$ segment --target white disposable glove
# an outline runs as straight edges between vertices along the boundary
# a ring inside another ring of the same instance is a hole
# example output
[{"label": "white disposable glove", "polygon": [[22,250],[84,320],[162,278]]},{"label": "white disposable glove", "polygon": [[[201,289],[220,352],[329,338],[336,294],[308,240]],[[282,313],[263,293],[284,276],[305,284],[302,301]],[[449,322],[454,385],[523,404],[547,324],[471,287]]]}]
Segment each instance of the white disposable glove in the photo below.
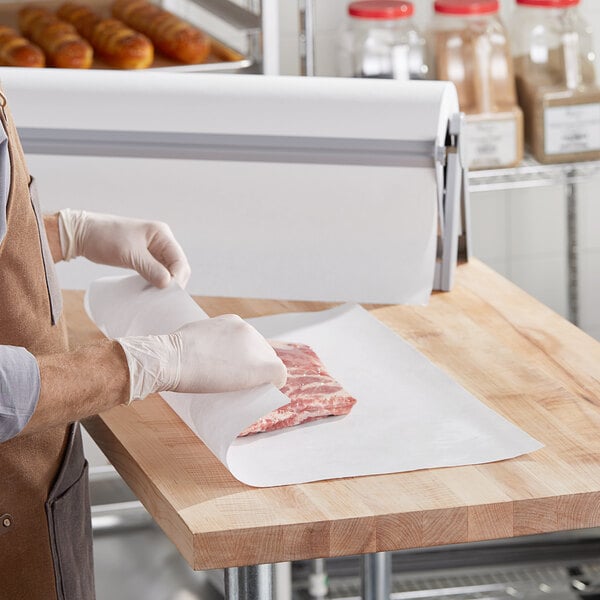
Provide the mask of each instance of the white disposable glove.
[{"label": "white disposable glove", "polygon": [[234,391],[270,383],[282,388],[288,375],[285,366],[265,339],[250,325],[235,315],[224,315],[219,317],[189,323],[172,334],[119,338],[118,341],[124,349],[130,373],[130,400],[141,399],[154,392],[169,391],[199,393]]},{"label": "white disposable glove", "polygon": [[78,256],[82,256],[96,263],[133,269],[156,287],[163,288],[168,285],[172,276],[183,288],[187,284],[191,271],[186,256],[167,225],[161,222],[141,220],[68,209],[60,210],[58,220],[60,241],[64,260],[68,261]]}]

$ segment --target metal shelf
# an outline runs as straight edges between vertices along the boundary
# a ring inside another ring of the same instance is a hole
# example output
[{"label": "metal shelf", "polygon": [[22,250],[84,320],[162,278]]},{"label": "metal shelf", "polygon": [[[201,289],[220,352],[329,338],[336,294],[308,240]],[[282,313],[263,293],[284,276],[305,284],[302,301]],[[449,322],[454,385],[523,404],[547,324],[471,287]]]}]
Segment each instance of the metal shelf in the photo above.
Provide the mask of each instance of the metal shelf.
[{"label": "metal shelf", "polygon": [[247,7],[241,6],[230,0],[190,0],[194,3],[215,15],[236,29],[250,31],[261,31],[261,16],[251,9],[249,5]]},{"label": "metal shelf", "polygon": [[567,243],[568,285],[567,289],[568,299],[568,318],[575,325],[579,324],[579,280],[577,183],[587,180],[600,174],[600,161],[593,161],[545,165],[539,163],[530,156],[526,156],[522,163],[513,168],[473,171],[468,173],[468,187],[470,193],[492,191],[531,188],[545,186],[562,185],[565,189],[567,233]]},{"label": "metal shelf", "polygon": [[469,192],[479,192],[518,189],[556,185],[574,184],[600,174],[600,161],[593,161],[545,165],[539,163],[530,156],[526,156],[524,160],[516,167],[511,168],[471,171],[468,176]]}]

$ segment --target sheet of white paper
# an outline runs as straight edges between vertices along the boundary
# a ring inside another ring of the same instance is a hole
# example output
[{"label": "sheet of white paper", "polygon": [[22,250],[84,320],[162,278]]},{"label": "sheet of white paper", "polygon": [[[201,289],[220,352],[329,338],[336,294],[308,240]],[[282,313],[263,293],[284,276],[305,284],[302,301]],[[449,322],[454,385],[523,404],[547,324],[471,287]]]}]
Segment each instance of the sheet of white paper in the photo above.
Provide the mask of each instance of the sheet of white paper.
[{"label": "sheet of white paper", "polygon": [[[287,399],[272,385],[238,393],[197,395],[168,393],[162,395],[175,411],[240,481],[252,486],[274,486],[334,478],[406,471],[427,468],[482,463],[510,458],[539,449],[541,444],[479,401],[421,354],[358,305],[344,305],[327,311],[307,313],[290,313],[249,320],[267,338],[308,344],[312,347],[331,373],[358,401],[349,416],[330,418],[283,430],[236,439],[239,432],[261,416],[286,403]],[[85,304],[91,317],[110,337],[170,332],[188,321],[207,317],[184,291],[174,285],[163,291],[152,288],[137,276],[99,280],[90,286]]]}]

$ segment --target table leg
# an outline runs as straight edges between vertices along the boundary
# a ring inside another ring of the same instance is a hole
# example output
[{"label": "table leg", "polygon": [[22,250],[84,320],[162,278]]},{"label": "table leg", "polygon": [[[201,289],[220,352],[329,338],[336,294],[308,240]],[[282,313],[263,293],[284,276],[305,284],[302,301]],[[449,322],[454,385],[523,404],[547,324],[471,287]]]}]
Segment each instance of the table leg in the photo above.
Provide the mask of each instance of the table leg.
[{"label": "table leg", "polygon": [[390,596],[391,564],[391,554],[383,552],[367,554],[362,556],[362,596],[363,600],[389,600]]},{"label": "table leg", "polygon": [[238,568],[232,567],[234,568],[228,568],[224,570],[224,580],[225,600],[239,600],[238,572]]},{"label": "table leg", "polygon": [[225,569],[225,600],[272,600],[272,565],[269,564],[241,567],[237,567]]},{"label": "table leg", "polygon": [[292,566],[291,562],[283,562],[273,564],[273,597],[277,600],[292,600]]}]

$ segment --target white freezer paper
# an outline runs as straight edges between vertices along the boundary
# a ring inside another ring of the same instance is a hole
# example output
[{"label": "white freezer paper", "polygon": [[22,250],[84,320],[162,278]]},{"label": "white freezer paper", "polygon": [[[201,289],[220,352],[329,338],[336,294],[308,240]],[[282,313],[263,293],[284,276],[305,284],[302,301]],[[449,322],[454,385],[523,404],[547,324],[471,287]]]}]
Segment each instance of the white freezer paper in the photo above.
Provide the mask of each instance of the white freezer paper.
[{"label": "white freezer paper", "polygon": [[[334,417],[283,430],[236,439],[239,432],[270,411],[287,403],[288,399],[272,385],[235,393],[201,395],[166,393],[161,395],[182,419],[202,440],[237,479],[251,486],[275,486],[334,478],[406,471],[427,468],[483,463],[510,458],[539,449],[541,444],[479,401],[426,358],[358,305],[343,305],[326,311],[306,313],[289,313],[248,320],[267,338],[307,344],[313,348],[328,370],[358,401],[351,413],[343,417]],[[190,321],[207,317],[189,295],[174,284],[165,291],[152,288],[138,276],[97,280],[92,284],[86,297],[86,307],[93,320],[110,337],[167,333]]]}]

